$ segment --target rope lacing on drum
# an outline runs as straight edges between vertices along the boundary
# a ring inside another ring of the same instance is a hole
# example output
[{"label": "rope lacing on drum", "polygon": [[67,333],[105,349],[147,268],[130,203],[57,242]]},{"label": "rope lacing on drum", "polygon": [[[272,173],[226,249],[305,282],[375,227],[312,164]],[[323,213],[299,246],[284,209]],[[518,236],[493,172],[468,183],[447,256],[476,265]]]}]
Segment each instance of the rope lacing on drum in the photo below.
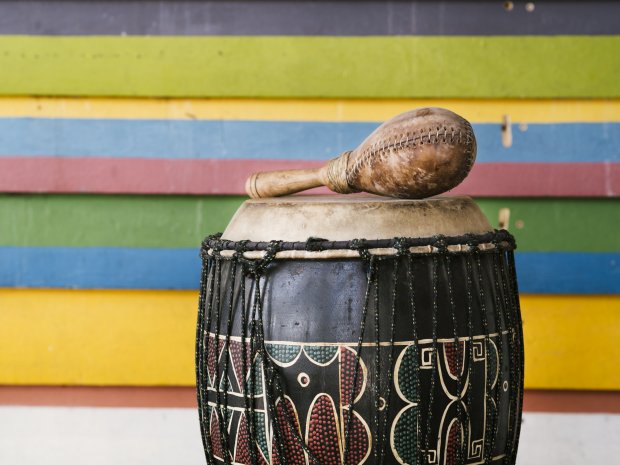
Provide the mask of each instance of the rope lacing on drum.
[{"label": "rope lacing on drum", "polygon": [[468,246],[470,251],[476,251],[472,248],[485,244],[492,244],[503,250],[514,250],[516,246],[514,239],[507,230],[495,230],[490,232],[479,234],[466,234],[458,236],[435,236],[418,238],[402,237],[387,239],[367,239],[359,238],[346,241],[331,241],[321,238],[311,237],[304,241],[291,242],[287,241],[255,242],[250,240],[242,241],[234,241],[222,239],[220,234],[209,236],[202,242],[202,247],[207,250],[217,248],[222,251],[229,250],[235,251],[239,242],[245,242],[244,251],[266,251],[273,246],[274,242],[278,243],[278,251],[295,251],[318,252],[333,250],[355,250],[367,260],[368,256],[367,251],[374,249],[396,248],[397,243],[408,248],[433,246],[437,244],[443,251],[443,244],[449,247],[460,246],[462,250],[447,249],[449,253],[457,253],[464,250],[464,246]]}]

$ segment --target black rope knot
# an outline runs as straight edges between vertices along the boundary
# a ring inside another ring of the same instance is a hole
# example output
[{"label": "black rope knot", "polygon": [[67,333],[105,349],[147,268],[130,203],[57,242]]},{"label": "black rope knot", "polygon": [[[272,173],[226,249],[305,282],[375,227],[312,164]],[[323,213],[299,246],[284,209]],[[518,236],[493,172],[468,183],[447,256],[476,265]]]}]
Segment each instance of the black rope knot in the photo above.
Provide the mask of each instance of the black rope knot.
[{"label": "black rope knot", "polygon": [[470,253],[477,253],[479,252],[478,243],[479,243],[475,235],[470,233],[470,234],[464,234],[465,242],[468,247],[467,251]]},{"label": "black rope knot", "polygon": [[210,254],[213,258],[218,259],[222,258],[221,253],[223,249],[222,244],[220,243],[214,243],[212,247],[210,249]]},{"label": "black rope knot", "polygon": [[393,248],[397,251],[396,256],[401,256],[405,255],[409,253],[409,245],[407,240],[403,237],[395,237],[394,240]]},{"label": "black rope knot", "polygon": [[238,241],[235,245],[233,257],[238,260],[239,260],[243,258],[243,254],[246,252],[247,248],[247,244],[250,240],[240,240],[242,241]]},{"label": "black rope knot", "polygon": [[370,261],[371,255],[368,249],[368,246],[365,239],[355,239],[350,242],[350,249],[357,251],[362,258],[367,261]]},{"label": "black rope knot", "polygon": [[446,237],[443,235],[437,235],[432,238],[431,246],[437,249],[438,253],[442,254],[446,254],[448,251],[448,245],[446,241]]},{"label": "black rope knot", "polygon": [[276,255],[281,249],[282,241],[277,241],[273,240],[275,241],[270,241],[268,245],[265,250],[265,254],[263,258],[259,260],[253,261],[248,265],[250,273],[256,276],[262,275],[271,262],[275,259]]},{"label": "black rope knot", "polygon": [[500,230],[494,230],[494,238],[493,242],[497,248],[507,248],[503,246],[504,243],[507,244],[507,247],[513,250],[516,249],[516,243],[514,238],[505,228]]},{"label": "black rope knot", "polygon": [[319,252],[325,250],[324,247],[324,243],[327,242],[327,239],[320,238],[314,237],[310,237],[306,240],[305,245],[305,250],[309,252]]}]

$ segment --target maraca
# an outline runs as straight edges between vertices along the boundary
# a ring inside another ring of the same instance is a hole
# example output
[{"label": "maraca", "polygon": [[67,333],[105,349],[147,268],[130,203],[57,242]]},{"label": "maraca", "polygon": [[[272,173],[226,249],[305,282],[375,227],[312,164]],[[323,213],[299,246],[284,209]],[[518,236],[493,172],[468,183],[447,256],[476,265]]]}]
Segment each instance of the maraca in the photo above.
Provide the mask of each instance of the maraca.
[{"label": "maraca", "polygon": [[338,193],[366,192],[386,196],[401,198],[423,198],[439,194],[455,187],[467,176],[475,160],[476,154],[476,140],[470,123],[455,113],[441,108],[420,108],[399,115],[381,125],[354,150],[345,152],[318,169],[261,172],[251,175],[246,182],[246,191],[251,198],[273,197],[291,194],[323,185]]}]

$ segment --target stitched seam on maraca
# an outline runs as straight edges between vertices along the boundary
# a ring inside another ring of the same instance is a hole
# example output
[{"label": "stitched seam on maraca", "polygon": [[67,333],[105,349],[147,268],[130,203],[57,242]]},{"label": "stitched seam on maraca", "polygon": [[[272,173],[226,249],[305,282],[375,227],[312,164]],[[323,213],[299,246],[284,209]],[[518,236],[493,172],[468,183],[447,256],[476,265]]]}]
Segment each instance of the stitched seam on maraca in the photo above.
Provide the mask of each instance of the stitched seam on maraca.
[{"label": "stitched seam on maraca", "polygon": [[[429,143],[433,143],[432,138],[432,130],[429,129],[428,133],[424,133],[418,136],[412,137],[407,132],[407,137],[398,139],[396,138],[392,141],[382,141],[384,144],[375,143],[364,152],[356,161],[350,172],[349,180],[357,175],[363,166],[367,164],[371,166],[378,156],[383,162],[383,158],[387,156],[389,150],[395,148],[401,148],[408,147],[415,148],[419,145],[423,145],[424,139],[427,138]],[[455,144],[455,135],[459,137],[457,143],[462,143],[462,133],[460,129],[457,132],[453,126],[451,133],[444,127],[443,133],[438,131],[434,134],[435,138],[434,143],[446,143],[449,135],[451,137],[450,142]],[[465,143],[468,152],[471,156],[472,151],[473,131],[469,124],[465,133],[466,137]],[[473,157],[468,156],[468,169],[473,163]]]},{"label": "stitched seam on maraca", "polygon": [[[445,126],[441,133],[439,129],[433,134],[432,129],[429,128],[428,132],[420,131],[420,135],[412,137],[410,132],[405,134],[406,137],[396,138],[387,141],[383,140],[374,144],[363,152],[357,159],[347,175],[347,182],[352,185],[354,179],[365,165],[372,166],[378,158],[382,161],[387,156],[389,149],[410,147],[415,148],[419,145],[423,145],[425,138],[430,143],[464,143],[466,147],[468,155],[468,172],[473,164],[474,160],[472,156],[473,150],[473,146],[472,142],[475,140],[472,127],[468,123],[464,135],[460,128],[450,127],[451,131]],[[456,135],[459,140],[454,140]],[[431,137],[435,137],[434,142]],[[462,140],[465,135],[465,141]]]}]

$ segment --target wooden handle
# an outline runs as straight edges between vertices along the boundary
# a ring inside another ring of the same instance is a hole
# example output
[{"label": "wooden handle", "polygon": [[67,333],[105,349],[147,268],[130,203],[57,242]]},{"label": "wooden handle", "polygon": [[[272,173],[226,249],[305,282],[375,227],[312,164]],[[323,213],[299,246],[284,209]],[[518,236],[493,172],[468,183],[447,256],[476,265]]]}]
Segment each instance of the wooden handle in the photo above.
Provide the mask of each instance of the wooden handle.
[{"label": "wooden handle", "polygon": [[310,169],[288,170],[254,173],[246,181],[245,189],[248,195],[252,198],[277,197],[295,193],[324,185],[321,179],[321,168],[317,169]]}]

